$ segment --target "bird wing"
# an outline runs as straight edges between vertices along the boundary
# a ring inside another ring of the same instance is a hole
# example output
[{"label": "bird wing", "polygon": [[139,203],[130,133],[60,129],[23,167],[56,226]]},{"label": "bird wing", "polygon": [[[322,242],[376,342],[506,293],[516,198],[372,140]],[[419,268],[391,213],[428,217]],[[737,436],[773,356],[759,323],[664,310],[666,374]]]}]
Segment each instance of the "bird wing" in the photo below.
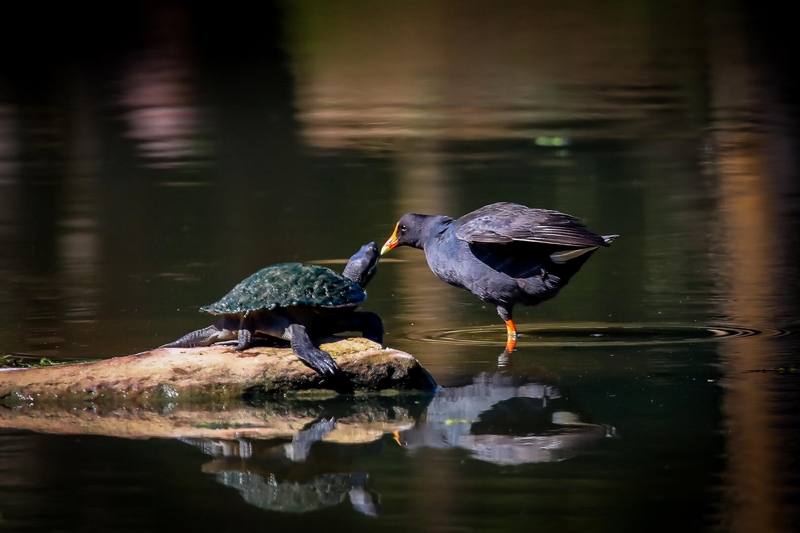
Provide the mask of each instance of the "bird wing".
[{"label": "bird wing", "polygon": [[460,218],[456,236],[460,240],[472,243],[501,244],[513,242],[522,242],[539,243],[573,247],[594,247],[607,245],[602,237],[586,229],[579,219],[571,215],[551,210],[529,208],[518,204],[508,203],[498,203],[483,207]]}]

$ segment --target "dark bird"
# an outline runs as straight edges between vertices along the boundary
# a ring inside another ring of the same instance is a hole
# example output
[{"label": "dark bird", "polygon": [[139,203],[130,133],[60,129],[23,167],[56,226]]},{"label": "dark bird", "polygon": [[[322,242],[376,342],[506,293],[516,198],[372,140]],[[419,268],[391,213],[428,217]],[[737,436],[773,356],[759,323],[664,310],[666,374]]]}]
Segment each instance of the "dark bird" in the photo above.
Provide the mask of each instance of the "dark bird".
[{"label": "dark bird", "polygon": [[511,311],[515,304],[534,305],[556,296],[559,291],[581,267],[596,249],[610,244],[618,235],[601,236],[590,231],[576,217],[553,210],[536,209],[513,203],[502,202],[485,206],[456,219],[447,216],[410,213],[403,215],[396,226],[394,232],[382,247],[381,254],[403,245],[423,250],[430,268],[443,281],[471,292],[482,300],[495,306],[507,329],[508,339],[505,351],[511,352],[515,345],[517,334]]}]

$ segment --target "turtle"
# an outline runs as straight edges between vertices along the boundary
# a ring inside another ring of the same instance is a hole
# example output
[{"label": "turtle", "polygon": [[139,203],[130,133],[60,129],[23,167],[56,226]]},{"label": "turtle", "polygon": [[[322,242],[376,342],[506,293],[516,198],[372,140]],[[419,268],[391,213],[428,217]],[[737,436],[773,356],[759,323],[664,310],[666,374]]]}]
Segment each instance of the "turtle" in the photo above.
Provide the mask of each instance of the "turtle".
[{"label": "turtle", "polygon": [[264,336],[281,338],[289,341],[294,354],[305,364],[323,375],[335,375],[341,370],[329,354],[316,347],[312,340],[344,331],[360,331],[363,336],[378,343],[382,343],[383,327],[381,319],[373,312],[356,312],[355,308],[366,300],[367,295],[364,288],[374,275],[380,255],[374,241],[361,247],[350,259],[341,274],[322,266],[295,262],[275,264],[262,269],[243,280],[216,303],[201,307],[200,311],[220,317],[214,325],[188,333],[177,340],[162,346],[162,348],[188,348],[211,345],[216,342],[238,340],[235,351],[243,351],[252,346],[254,337]]}]

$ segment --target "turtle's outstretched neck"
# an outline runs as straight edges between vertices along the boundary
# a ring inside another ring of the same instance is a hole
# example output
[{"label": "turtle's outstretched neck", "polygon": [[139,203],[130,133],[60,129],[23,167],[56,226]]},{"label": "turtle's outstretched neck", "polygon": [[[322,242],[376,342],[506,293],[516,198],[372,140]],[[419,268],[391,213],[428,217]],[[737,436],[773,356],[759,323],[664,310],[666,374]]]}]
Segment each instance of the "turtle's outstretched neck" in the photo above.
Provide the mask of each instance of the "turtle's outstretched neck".
[{"label": "turtle's outstretched neck", "polygon": [[351,257],[342,274],[346,278],[347,278],[363,287],[367,285],[374,275],[376,271],[378,260],[380,255],[376,245],[373,241],[361,247],[352,257]]}]

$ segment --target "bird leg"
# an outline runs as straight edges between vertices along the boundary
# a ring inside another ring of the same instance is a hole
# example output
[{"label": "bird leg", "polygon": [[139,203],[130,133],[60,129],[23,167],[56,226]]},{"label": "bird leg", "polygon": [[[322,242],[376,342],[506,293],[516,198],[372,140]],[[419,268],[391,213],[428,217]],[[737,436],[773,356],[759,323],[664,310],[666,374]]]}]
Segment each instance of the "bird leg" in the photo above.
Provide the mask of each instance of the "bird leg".
[{"label": "bird leg", "polygon": [[501,305],[497,305],[497,312],[506,325],[507,333],[506,353],[511,353],[515,348],[517,336],[517,330],[512,318],[511,309]]},{"label": "bird leg", "polygon": [[514,350],[516,344],[517,334],[515,325],[513,321],[510,319],[505,322],[507,330],[507,338],[506,351],[510,353]]}]

